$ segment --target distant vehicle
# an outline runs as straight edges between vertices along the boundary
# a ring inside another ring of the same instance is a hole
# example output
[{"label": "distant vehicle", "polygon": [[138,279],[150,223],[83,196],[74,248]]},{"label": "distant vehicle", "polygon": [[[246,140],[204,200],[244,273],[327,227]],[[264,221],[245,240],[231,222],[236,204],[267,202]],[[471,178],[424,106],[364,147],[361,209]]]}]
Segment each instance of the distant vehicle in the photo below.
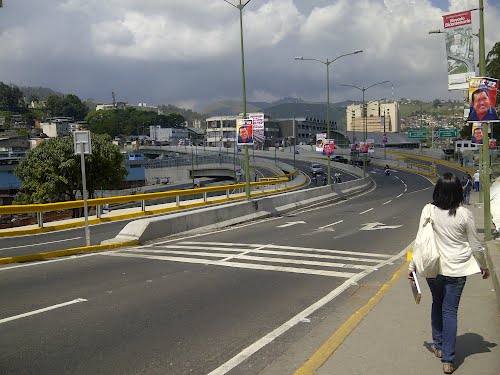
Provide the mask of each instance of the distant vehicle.
[{"label": "distant vehicle", "polygon": [[345,157],[341,155],[332,155],[331,157],[330,155],[330,160],[333,161],[341,163],[348,163],[348,159]]},{"label": "distant vehicle", "polygon": [[316,175],[323,174],[322,164],[321,166],[321,164],[313,163],[315,164],[311,164],[310,171],[312,175]]}]

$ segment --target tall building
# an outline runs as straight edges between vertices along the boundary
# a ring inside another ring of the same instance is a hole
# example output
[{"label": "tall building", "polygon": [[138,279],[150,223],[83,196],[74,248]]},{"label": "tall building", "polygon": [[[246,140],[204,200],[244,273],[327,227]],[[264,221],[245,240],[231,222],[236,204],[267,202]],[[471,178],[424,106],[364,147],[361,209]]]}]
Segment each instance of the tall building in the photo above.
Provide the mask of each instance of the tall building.
[{"label": "tall building", "polygon": [[401,125],[399,107],[399,103],[395,101],[391,102],[369,101],[371,102],[365,103],[366,116],[363,115],[362,104],[354,104],[347,106],[346,110],[347,126],[347,132],[351,132],[353,135],[358,134],[357,139],[361,139],[360,135],[364,134],[365,130],[368,133],[399,133],[401,130]]}]

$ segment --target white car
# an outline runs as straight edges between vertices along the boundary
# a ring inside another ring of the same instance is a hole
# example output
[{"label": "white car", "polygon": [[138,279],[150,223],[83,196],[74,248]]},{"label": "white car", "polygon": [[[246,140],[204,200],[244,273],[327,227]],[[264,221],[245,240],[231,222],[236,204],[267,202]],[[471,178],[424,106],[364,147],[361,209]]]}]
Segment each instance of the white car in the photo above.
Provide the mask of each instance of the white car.
[{"label": "white car", "polygon": [[311,164],[310,171],[312,175],[323,174],[323,169],[321,164],[313,163],[315,164]]}]

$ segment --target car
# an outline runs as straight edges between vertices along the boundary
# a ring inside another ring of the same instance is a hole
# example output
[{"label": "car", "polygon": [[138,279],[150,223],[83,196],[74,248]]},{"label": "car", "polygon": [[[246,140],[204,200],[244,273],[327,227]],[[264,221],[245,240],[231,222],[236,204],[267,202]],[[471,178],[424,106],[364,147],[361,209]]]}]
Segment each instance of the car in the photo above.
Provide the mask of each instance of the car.
[{"label": "car", "polygon": [[347,164],[348,163],[348,159],[345,157],[341,155],[332,155],[331,157],[330,155],[330,160],[336,162],[343,163]]},{"label": "car", "polygon": [[310,171],[312,175],[324,174],[323,173],[322,165],[321,164],[313,163],[312,165],[311,163]]}]

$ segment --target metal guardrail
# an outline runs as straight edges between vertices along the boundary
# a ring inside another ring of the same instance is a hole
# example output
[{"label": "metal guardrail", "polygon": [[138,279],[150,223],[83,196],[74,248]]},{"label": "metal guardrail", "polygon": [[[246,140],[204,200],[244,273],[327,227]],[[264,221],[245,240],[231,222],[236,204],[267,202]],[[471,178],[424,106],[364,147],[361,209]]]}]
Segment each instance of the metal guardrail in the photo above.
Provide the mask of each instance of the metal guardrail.
[{"label": "metal guardrail", "polygon": [[[228,199],[231,191],[237,191],[245,188],[245,183],[238,183],[229,185],[179,190],[175,190],[164,192],[145,193],[132,195],[101,198],[95,198],[87,200],[88,207],[96,207],[96,218],[100,219],[103,213],[103,208],[112,204],[136,202],[140,202],[141,207],[141,211],[146,212],[147,202],[166,198],[175,199],[176,205],[180,207],[181,197],[185,196],[202,195],[205,202],[208,202],[208,193],[219,192],[224,192]],[[37,224],[40,228],[43,228],[43,213],[54,212],[83,208],[84,204],[84,200],[74,200],[76,201],[50,203],[44,204],[14,205],[0,206],[0,215],[27,214],[36,214]],[[273,181],[251,182],[250,185],[256,188],[268,185],[278,185],[292,180],[294,175],[298,173],[298,169],[293,172],[278,176]],[[154,204],[149,205],[154,207]]]},{"label": "metal guardrail", "polygon": [[430,165],[418,163],[408,162],[407,165],[408,168],[411,169],[414,167],[420,170],[425,170],[434,175],[437,175],[437,169],[435,165]]}]

